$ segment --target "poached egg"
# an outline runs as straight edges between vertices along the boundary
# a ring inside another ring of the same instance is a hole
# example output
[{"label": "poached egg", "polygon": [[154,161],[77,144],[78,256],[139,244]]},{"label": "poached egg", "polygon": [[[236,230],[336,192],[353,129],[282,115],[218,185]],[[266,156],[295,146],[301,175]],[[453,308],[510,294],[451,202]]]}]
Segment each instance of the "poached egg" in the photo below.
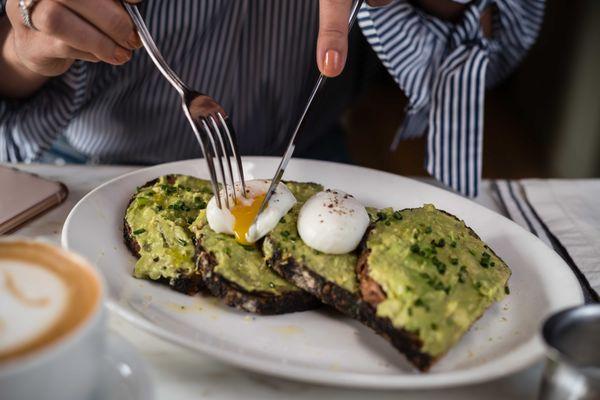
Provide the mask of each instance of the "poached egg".
[{"label": "poached egg", "polygon": [[326,190],[313,195],[302,207],[299,213],[297,227],[299,235],[305,244],[314,249],[329,254],[343,254],[353,251],[359,244],[370,222],[366,208],[352,196],[340,190]]},{"label": "poached egg", "polygon": [[[260,207],[265,197],[271,182],[270,180],[248,180],[246,184],[246,192],[244,197],[241,182],[235,183],[234,188],[228,187],[230,204],[234,205],[229,210],[225,206],[220,210],[214,197],[207,203],[206,214],[209,226],[216,232],[235,236],[238,242],[245,245],[251,245],[267,234],[277,225],[279,221],[296,203],[296,199],[289,189],[283,183],[279,183],[269,201],[264,211],[256,218]],[[221,198],[221,202],[224,206],[226,202],[225,190],[221,189],[218,194]],[[234,204],[233,191],[234,189],[238,201]]]}]

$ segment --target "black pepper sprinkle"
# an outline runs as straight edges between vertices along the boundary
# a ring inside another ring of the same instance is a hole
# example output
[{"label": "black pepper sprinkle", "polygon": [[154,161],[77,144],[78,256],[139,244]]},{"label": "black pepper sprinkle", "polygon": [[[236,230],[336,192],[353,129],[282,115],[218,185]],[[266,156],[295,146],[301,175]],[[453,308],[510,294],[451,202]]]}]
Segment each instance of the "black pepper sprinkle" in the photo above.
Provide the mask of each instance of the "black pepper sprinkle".
[{"label": "black pepper sprinkle", "polygon": [[508,286],[505,286],[504,290],[506,295],[510,294],[510,290]]}]

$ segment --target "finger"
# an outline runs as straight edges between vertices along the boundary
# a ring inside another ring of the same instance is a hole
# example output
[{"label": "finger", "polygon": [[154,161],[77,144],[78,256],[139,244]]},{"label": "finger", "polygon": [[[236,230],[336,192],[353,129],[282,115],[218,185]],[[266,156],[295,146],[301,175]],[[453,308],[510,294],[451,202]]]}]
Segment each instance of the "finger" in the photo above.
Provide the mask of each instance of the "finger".
[{"label": "finger", "polygon": [[319,5],[319,31],[317,45],[317,63],[320,70],[325,76],[334,77],[340,74],[344,67],[347,55],[348,23],[352,2],[352,0],[320,0]]},{"label": "finger", "polygon": [[59,40],[56,40],[55,49],[55,53],[58,57],[66,59],[77,60],[81,60],[95,63],[101,61],[98,57],[91,53],[86,52],[72,47],[65,43]]},{"label": "finger", "polygon": [[40,31],[58,39],[64,42],[68,45],[83,52],[92,54],[102,61],[115,65],[119,65],[128,61],[131,56],[131,52],[115,43],[113,40],[85,21],[68,8],[54,1],[48,0],[39,3],[36,7],[32,16],[33,23]]},{"label": "finger", "polygon": [[121,4],[113,0],[54,0],[64,5],[90,23],[121,46],[130,49],[136,49],[141,47],[141,42],[135,30],[131,19]]}]

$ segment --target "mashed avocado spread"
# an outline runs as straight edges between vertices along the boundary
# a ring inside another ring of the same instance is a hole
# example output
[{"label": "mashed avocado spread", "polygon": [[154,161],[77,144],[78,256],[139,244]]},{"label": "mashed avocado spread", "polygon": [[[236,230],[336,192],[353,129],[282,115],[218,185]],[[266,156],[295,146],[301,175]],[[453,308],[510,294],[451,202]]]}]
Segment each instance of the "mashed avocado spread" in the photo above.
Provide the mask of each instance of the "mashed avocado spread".
[{"label": "mashed avocado spread", "polygon": [[263,251],[266,258],[272,257],[275,250],[281,251],[283,260],[292,257],[324,278],[353,293],[358,293],[358,284],[355,271],[357,259],[355,254],[332,255],[322,253],[309,247],[301,240],[297,230],[297,224],[298,214],[303,204],[313,195],[323,190],[321,185],[309,183],[286,182],[287,186],[297,199],[297,203],[266,238],[263,245]]},{"label": "mashed avocado spread", "polygon": [[249,292],[264,292],[276,295],[286,292],[295,291],[300,289],[284,280],[268,268],[259,249],[254,246],[245,246],[237,242],[233,236],[214,232],[210,227],[206,218],[206,212],[202,211],[190,228],[205,251],[212,253],[216,260],[214,271],[230,282],[234,283]]},{"label": "mashed avocado spread", "polygon": [[394,326],[417,334],[423,343],[422,350],[436,357],[446,352],[468,329],[492,303],[503,298],[508,291],[507,282],[510,276],[510,271],[507,265],[493,253],[485,243],[476,237],[464,223],[430,205],[419,208],[396,211],[389,209],[381,210],[378,214],[378,220],[367,238],[369,276],[377,282],[386,293],[386,299],[377,305],[376,315],[389,318]]},{"label": "mashed avocado spread", "polygon": [[131,235],[140,245],[140,257],[136,263],[133,276],[137,278],[149,278],[154,280],[164,278],[171,280],[191,273],[197,269],[193,263],[194,247],[191,233],[188,227],[196,218],[200,210],[204,209],[208,201],[212,196],[210,182],[192,177],[181,175],[169,175],[158,178],[156,182],[150,186],[142,187],[138,189],[127,209],[125,219],[131,229]]}]

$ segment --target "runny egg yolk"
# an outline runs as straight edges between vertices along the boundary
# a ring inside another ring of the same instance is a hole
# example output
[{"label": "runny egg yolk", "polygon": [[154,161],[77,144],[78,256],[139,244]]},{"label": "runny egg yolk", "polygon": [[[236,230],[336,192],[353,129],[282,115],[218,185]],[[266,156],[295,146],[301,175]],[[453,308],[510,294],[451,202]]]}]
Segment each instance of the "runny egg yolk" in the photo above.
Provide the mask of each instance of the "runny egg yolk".
[{"label": "runny egg yolk", "polygon": [[261,194],[249,200],[251,202],[239,202],[230,210],[235,219],[233,229],[235,236],[237,242],[244,245],[249,245],[253,244],[246,240],[246,235],[255,219],[266,194]]}]

